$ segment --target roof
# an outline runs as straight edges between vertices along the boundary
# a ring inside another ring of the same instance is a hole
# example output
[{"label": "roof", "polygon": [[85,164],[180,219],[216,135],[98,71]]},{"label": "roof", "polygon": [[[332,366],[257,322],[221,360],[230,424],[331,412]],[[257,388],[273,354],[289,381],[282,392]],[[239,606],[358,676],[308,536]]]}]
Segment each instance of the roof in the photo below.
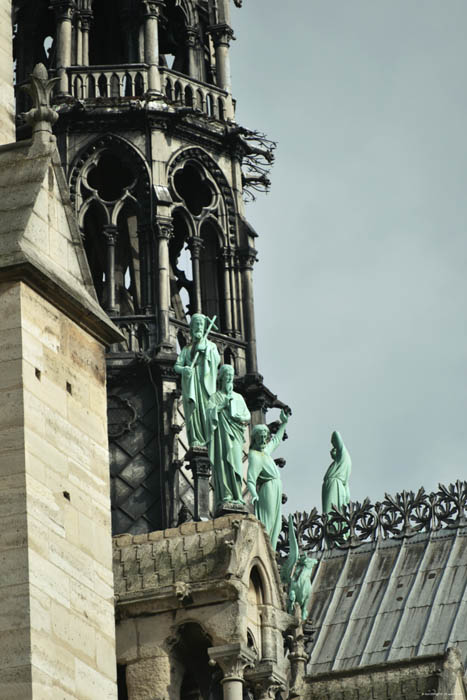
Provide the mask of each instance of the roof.
[{"label": "roof", "polygon": [[320,559],[313,576],[309,618],[313,629],[308,670],[311,674],[362,667],[369,665],[410,659],[416,657],[443,653],[450,647],[457,647],[465,667],[467,660],[467,526],[454,529],[445,528],[398,539],[379,539],[352,549],[329,549],[312,555]]},{"label": "roof", "polygon": [[69,194],[54,139],[48,144],[41,143],[36,139],[0,146],[0,276],[2,281],[22,279],[30,284],[94,336],[106,343],[116,342],[121,338],[121,334],[98,304],[81,237],[69,201]]}]

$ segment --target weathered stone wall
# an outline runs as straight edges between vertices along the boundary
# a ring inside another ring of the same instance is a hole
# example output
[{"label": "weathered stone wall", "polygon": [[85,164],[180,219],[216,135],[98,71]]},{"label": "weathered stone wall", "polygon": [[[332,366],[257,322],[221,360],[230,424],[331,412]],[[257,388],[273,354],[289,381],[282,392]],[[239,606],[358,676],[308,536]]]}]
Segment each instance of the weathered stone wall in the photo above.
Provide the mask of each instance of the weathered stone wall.
[{"label": "weathered stone wall", "polygon": [[75,698],[80,700],[111,699],[116,698],[114,635],[113,581],[111,566],[110,516],[106,422],[105,367],[103,346],[22,282],[14,282],[0,286],[0,559],[2,563],[0,582],[0,697],[4,699]]},{"label": "weathered stone wall", "polygon": [[[272,547],[261,523],[252,515],[232,514],[204,522],[188,522],[176,528],[139,535],[122,535],[114,538],[114,571],[117,602],[117,660],[125,669],[126,684],[130,700],[148,700],[154,698],[177,699],[187,670],[186,653],[189,636],[185,637],[187,627],[195,627],[199,636],[193,649],[203,649],[197,668],[204,669],[205,679],[212,673],[230,675],[229,669],[241,679],[245,664],[244,653],[250,654],[248,665],[254,664],[246,681],[252,689],[259,683],[286,687],[287,662],[284,656],[283,633],[296,623],[285,611],[279,576]],[[208,652],[214,660],[215,672],[209,664]],[[252,629],[255,645],[251,640]]]},{"label": "weathered stone wall", "polygon": [[14,108],[13,73],[12,40],[11,0],[0,0],[0,145],[15,141]]},{"label": "weathered stone wall", "polygon": [[366,667],[340,672],[325,674],[318,674],[307,678],[308,683],[303,687],[303,700],[386,700],[390,698],[397,700],[418,700],[424,697],[434,697],[437,693],[442,664],[442,656],[437,660],[429,660],[423,657],[408,662],[403,660],[399,663],[382,664],[378,667]]}]

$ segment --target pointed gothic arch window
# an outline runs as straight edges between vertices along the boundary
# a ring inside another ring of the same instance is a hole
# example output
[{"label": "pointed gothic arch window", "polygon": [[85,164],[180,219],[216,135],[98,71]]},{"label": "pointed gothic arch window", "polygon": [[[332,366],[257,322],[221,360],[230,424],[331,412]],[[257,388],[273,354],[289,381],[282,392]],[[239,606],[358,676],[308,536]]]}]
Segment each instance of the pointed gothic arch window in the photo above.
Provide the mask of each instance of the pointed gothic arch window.
[{"label": "pointed gothic arch window", "polygon": [[221,301],[224,297],[223,290],[223,272],[220,257],[220,245],[218,227],[211,221],[209,220],[202,224],[200,231],[200,236],[202,240],[202,244],[200,254],[200,277],[202,308],[204,313],[211,317],[216,315],[220,322],[220,328],[223,328],[223,313]]},{"label": "pointed gothic arch window", "polygon": [[256,653],[259,658],[261,657],[261,646],[262,642],[261,625],[261,607],[264,603],[264,596],[262,583],[260,575],[256,566],[254,566],[251,571],[250,575],[249,586],[247,597],[247,632],[248,644]]},{"label": "pointed gothic arch window", "polygon": [[72,170],[71,191],[76,204],[78,218],[85,240],[85,247],[99,302],[108,313],[114,316],[130,316],[153,313],[152,277],[155,273],[151,264],[154,243],[151,237],[148,220],[149,208],[147,200],[148,182],[138,157],[129,146],[114,137],[109,137],[89,146],[87,152],[77,159],[77,164]]}]

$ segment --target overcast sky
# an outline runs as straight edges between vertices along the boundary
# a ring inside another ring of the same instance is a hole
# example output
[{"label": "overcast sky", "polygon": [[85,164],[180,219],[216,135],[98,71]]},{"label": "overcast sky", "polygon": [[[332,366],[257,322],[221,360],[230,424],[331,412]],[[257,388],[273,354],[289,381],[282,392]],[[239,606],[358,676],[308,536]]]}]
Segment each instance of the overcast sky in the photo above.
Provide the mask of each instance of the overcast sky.
[{"label": "overcast sky", "polygon": [[233,92],[238,101],[237,120],[245,126],[264,131],[278,143],[270,193],[247,207],[247,216],[258,233],[259,262],[255,269],[255,295],[260,369],[268,386],[293,408],[287,440],[276,452],[288,460],[282,476],[289,502],[284,510],[321,508],[321,482],[329,462],[329,438],[334,427],[340,431],[354,462],[350,484],[352,500],[379,499],[405,489],[434,489],[440,481],[446,483],[466,478],[467,414],[466,370],[467,202],[467,2],[458,0],[246,0],[242,9],[234,8],[232,18],[237,39],[232,48]]}]

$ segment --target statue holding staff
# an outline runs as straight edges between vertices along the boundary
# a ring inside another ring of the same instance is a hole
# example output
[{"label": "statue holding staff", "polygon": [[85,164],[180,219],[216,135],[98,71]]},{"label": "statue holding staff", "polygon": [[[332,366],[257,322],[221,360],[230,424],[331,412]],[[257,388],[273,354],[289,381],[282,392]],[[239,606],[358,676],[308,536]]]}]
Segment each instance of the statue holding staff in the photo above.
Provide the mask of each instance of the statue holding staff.
[{"label": "statue holding staff", "polygon": [[208,334],[214,325],[215,317],[211,321],[202,314],[197,313],[192,316],[190,324],[191,344],[184,347],[178,357],[174,368],[177,373],[181,375],[182,389],[182,396],[188,440],[190,447],[205,447],[207,440],[207,424],[206,409],[209,398],[216,390],[217,369],[220,361],[220,355],[214,343],[208,340]]},{"label": "statue holding staff", "polygon": [[278,468],[271,456],[272,452],[277,448],[283,438],[288,420],[288,416],[285,410],[282,410],[280,416],[280,426],[276,434],[272,436],[267,426],[263,424],[257,425],[253,428],[251,436],[251,443],[248,460],[248,466],[247,485],[252,497],[252,502],[255,507],[255,515],[264,525],[269,535],[273,549],[275,549],[282,524],[281,516],[282,490],[281,480]]},{"label": "statue holding staff", "polygon": [[218,380],[218,389],[211,397],[207,405],[208,437],[208,443],[209,455],[213,468],[215,507],[219,508],[222,504],[231,504],[244,505],[242,490],[243,467],[242,462],[245,426],[250,422],[251,415],[242,396],[238,393],[233,391],[234,375],[234,368],[230,365],[222,365],[219,371]]},{"label": "statue holding staff", "polygon": [[329,467],[324,477],[322,489],[322,513],[331,513],[333,504],[338,509],[350,502],[349,481],[351,470],[351,459],[349,454],[338,431],[333,431],[331,438],[332,448],[330,452],[333,461]]}]

